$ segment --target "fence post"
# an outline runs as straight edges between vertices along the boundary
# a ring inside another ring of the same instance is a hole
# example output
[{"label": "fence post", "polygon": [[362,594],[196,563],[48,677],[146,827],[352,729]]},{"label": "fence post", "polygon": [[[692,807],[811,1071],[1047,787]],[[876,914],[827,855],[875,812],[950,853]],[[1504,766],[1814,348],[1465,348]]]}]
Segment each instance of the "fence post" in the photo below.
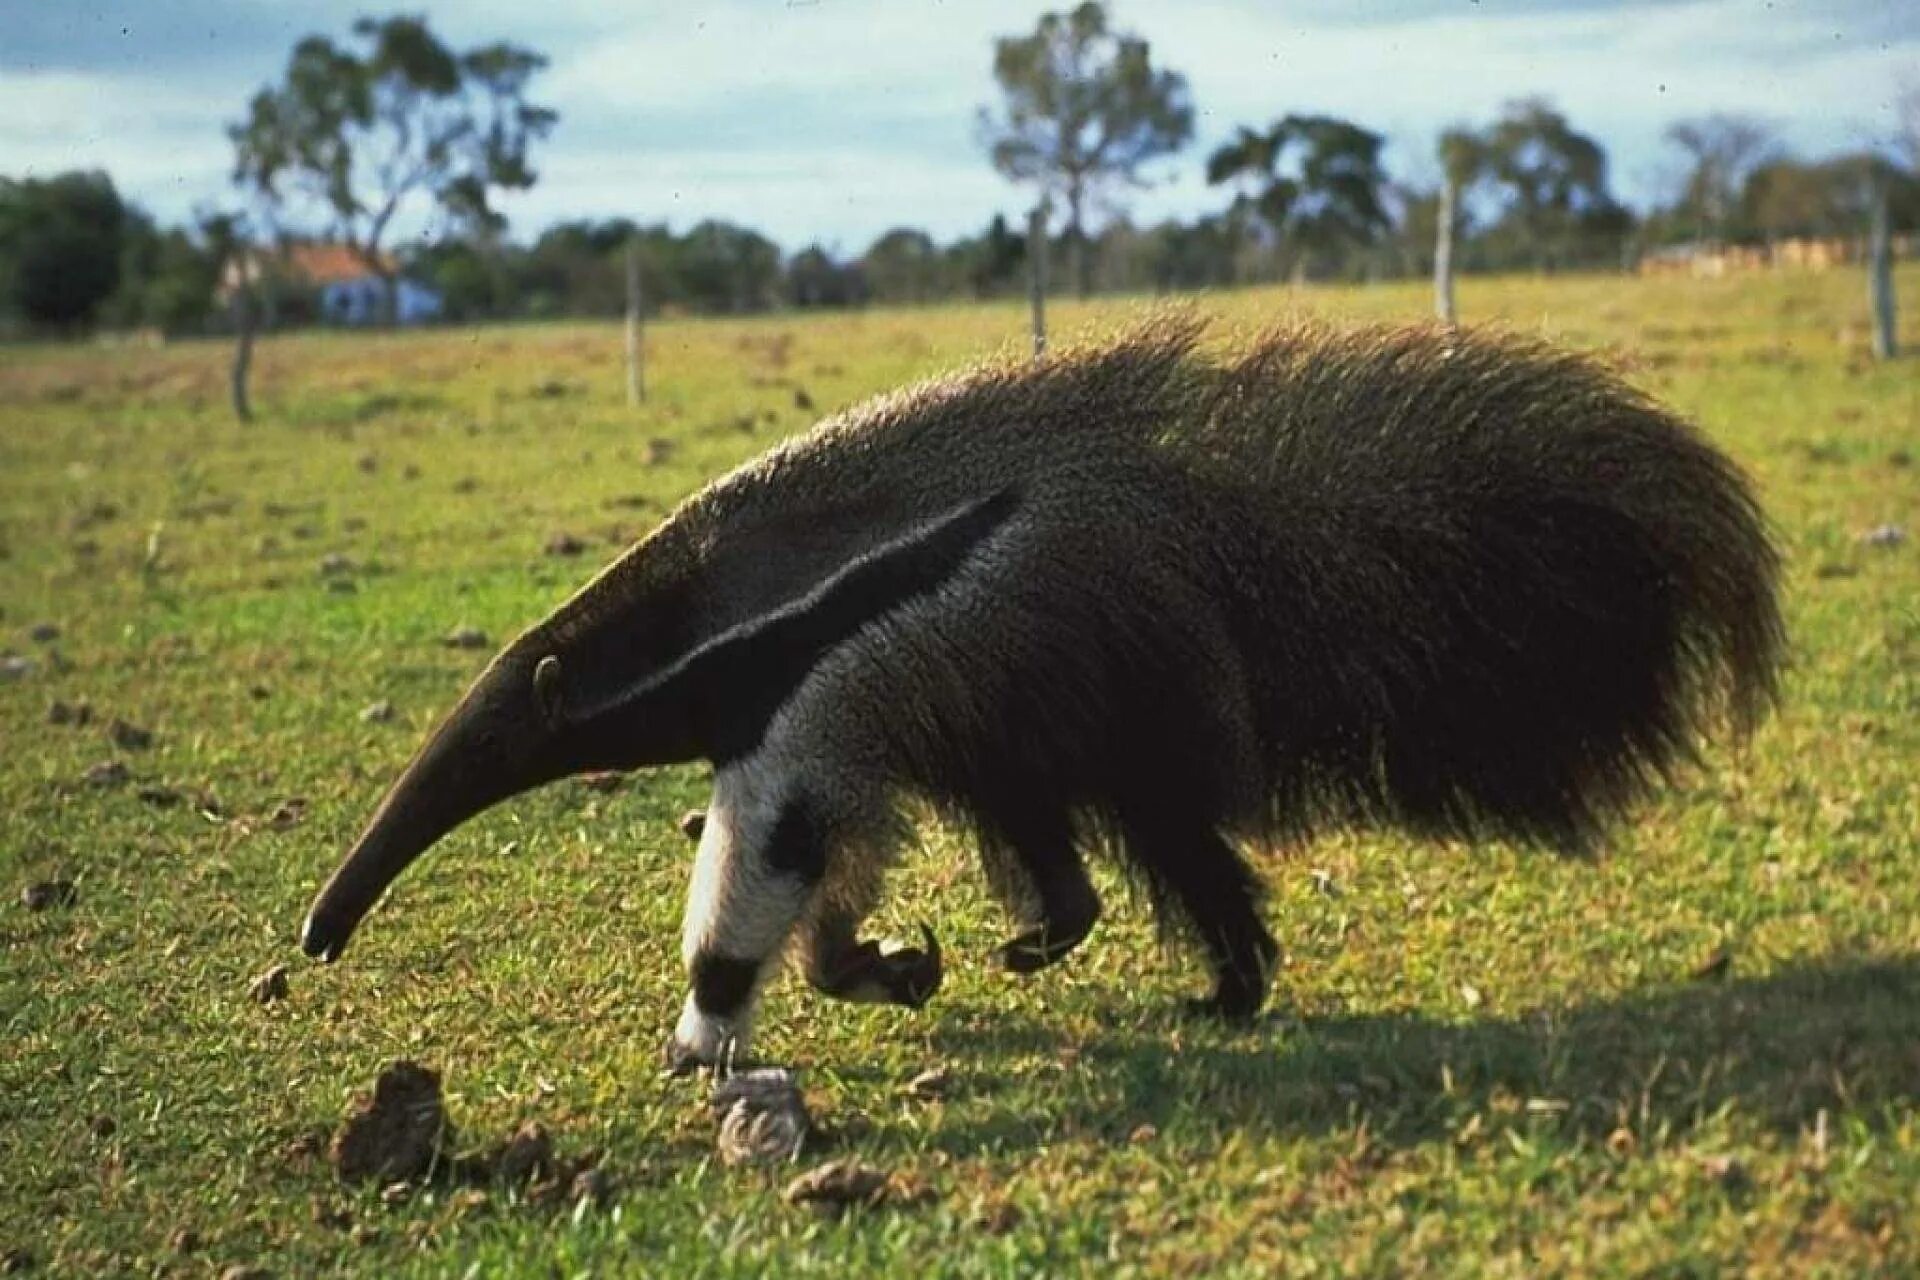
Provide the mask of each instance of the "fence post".
[{"label": "fence post", "polygon": [[1028,222],[1029,285],[1033,350],[1033,359],[1037,362],[1044,358],[1046,346],[1045,300],[1048,270],[1047,256],[1048,248],[1047,225],[1049,202],[1044,198],[1030,211]]},{"label": "fence post", "polygon": [[248,383],[256,320],[252,296],[253,261],[250,250],[243,247],[232,261],[236,265],[230,301],[231,314],[235,329],[235,347],[230,376],[230,390],[232,406],[238,420],[244,424],[252,420],[248,391]]},{"label": "fence post", "polygon": [[1444,323],[1452,326],[1456,321],[1454,286],[1453,256],[1456,225],[1456,183],[1449,177],[1443,180],[1439,196],[1434,273],[1436,315]]},{"label": "fence post", "polygon": [[627,305],[625,327],[627,397],[630,407],[636,407],[645,401],[643,357],[642,302],[640,270],[636,243],[630,238],[625,251]]},{"label": "fence post", "polygon": [[1881,360],[1892,360],[1897,354],[1895,298],[1893,290],[1889,200],[1889,182],[1885,174],[1876,174],[1872,180],[1873,186],[1869,257],[1869,293],[1873,319],[1873,353]]}]

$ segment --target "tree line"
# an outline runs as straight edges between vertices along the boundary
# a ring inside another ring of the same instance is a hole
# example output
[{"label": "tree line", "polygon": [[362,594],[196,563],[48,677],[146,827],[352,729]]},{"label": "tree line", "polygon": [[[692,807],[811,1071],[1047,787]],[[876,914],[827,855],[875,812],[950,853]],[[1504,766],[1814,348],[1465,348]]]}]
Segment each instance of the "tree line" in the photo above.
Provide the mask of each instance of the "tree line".
[{"label": "tree line", "polygon": [[[502,42],[454,50],[414,17],[360,20],[345,43],[314,35],[296,44],[281,79],[257,92],[233,126],[235,200],[189,227],[161,228],[96,171],[0,182],[0,326],[71,332],[98,325],[196,332],[220,325],[216,284],[245,245],[271,263],[273,246],[304,237],[343,244],[388,282],[400,271],[439,291],[450,320],[618,315],[625,302],[625,255],[633,249],[650,311],[704,315],[1016,296],[1027,288],[1029,238],[1003,215],[945,244],[916,227],[896,227],[855,252],[812,243],[790,254],[746,223],[711,219],[682,231],[621,218],[562,221],[524,243],[506,235],[497,195],[534,185],[533,155],[559,118],[529,97],[545,58]],[[1000,99],[979,111],[977,130],[986,156],[1009,180],[1031,186],[1047,217],[1053,291],[1160,292],[1280,281],[1364,280],[1427,275],[1438,251],[1464,272],[1624,269],[1646,253],[1679,243],[1744,244],[1861,235],[1877,195],[1897,230],[1920,228],[1920,90],[1904,95],[1905,145],[1809,159],[1792,156],[1763,121],[1723,114],[1675,122],[1667,134],[1676,180],[1654,209],[1637,214],[1612,194],[1605,147],[1544,98],[1513,101],[1491,122],[1444,131],[1421,178],[1388,172],[1384,136],[1355,121],[1301,112],[1242,127],[1202,161],[1219,207],[1197,217],[1140,224],[1125,215],[1125,198],[1192,143],[1194,106],[1186,78],[1155,63],[1146,38],[1112,29],[1105,8],[1092,2],[1041,18],[1032,32],[995,41],[991,68]],[[298,280],[253,280],[281,322],[308,314]],[[411,245],[389,243],[409,215],[435,230]]]}]

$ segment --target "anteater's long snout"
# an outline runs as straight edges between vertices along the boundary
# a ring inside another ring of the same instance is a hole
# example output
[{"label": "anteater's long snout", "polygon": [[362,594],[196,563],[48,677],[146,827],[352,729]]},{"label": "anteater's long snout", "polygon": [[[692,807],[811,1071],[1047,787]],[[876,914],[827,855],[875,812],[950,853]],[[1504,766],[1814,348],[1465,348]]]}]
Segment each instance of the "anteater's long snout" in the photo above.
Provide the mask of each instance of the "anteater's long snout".
[{"label": "anteater's long snout", "polygon": [[394,783],[355,844],[315,898],[301,930],[301,948],[309,956],[328,963],[340,957],[356,928],[396,878],[445,834],[492,805],[564,774],[552,733],[537,719],[531,687],[520,688],[519,673],[496,664],[447,718]]},{"label": "anteater's long snout", "polygon": [[441,728],[391,788],[370,822],[316,897],[302,926],[301,945],[306,955],[329,963],[339,957],[358,925],[396,878],[437,840],[468,817],[500,798],[479,785],[478,770],[458,767],[458,715]]}]

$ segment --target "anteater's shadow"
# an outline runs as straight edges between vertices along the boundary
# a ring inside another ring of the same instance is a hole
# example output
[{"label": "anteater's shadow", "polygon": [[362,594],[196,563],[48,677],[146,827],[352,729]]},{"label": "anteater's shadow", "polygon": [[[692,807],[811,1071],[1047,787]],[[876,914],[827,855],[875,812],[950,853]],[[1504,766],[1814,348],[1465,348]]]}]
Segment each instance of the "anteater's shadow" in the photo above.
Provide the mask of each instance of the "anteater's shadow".
[{"label": "anteater's shadow", "polygon": [[[1240,1033],[1166,1025],[1100,1035],[1059,1058],[1061,1034],[1033,1021],[961,1023],[930,1034],[966,1088],[986,1096],[951,1111],[936,1140],[955,1152],[1037,1145],[1072,1135],[1123,1137],[1145,1124],[1308,1134],[1365,1123],[1373,1141],[1409,1145],[1445,1135],[1472,1113],[1541,1118],[1590,1133],[1681,1131],[1726,1108],[1789,1133],[1817,1123],[1820,1112],[1876,1128],[1905,1113],[1920,1095],[1920,957],[1892,959],[1830,959],[1747,980],[1708,981],[1567,1007],[1458,1022],[1412,1013],[1300,1018],[1278,1015]],[[1048,1077],[1045,1089],[1028,1089],[1035,1069]]]}]

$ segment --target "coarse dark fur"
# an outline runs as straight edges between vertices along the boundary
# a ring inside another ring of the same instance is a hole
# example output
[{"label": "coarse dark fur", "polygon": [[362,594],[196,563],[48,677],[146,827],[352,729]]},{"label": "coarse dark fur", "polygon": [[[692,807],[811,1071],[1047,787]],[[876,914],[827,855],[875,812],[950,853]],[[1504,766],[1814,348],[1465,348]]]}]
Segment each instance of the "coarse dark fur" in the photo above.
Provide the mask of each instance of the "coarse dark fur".
[{"label": "coarse dark fur", "polygon": [[[1216,972],[1215,1008],[1246,1014],[1263,1000],[1276,950],[1257,911],[1257,880],[1235,846],[1244,841],[1295,843],[1331,827],[1393,827],[1436,838],[1505,838],[1578,854],[1721,721],[1744,732],[1771,704],[1782,647],[1774,552],[1750,489],[1733,465],[1686,425],[1592,361],[1516,337],[1439,328],[1280,328],[1222,357],[1201,352],[1197,323],[1170,317],[1034,366],[1007,363],[944,379],[859,407],[718,481],[499,660],[482,682],[524,679],[544,654],[568,675],[540,695],[558,745],[474,806],[576,768],[694,758],[745,760],[781,725],[834,763],[807,819],[830,842],[814,933],[830,920],[839,951],[816,949],[815,968],[842,960],[893,841],[879,810],[922,796],[977,831],[993,877],[1029,929],[1005,954],[1016,970],[1047,964],[1081,940],[1098,911],[1080,851],[1110,845],[1173,923],[1202,943]],[[636,673],[669,672],[634,694]]]}]

